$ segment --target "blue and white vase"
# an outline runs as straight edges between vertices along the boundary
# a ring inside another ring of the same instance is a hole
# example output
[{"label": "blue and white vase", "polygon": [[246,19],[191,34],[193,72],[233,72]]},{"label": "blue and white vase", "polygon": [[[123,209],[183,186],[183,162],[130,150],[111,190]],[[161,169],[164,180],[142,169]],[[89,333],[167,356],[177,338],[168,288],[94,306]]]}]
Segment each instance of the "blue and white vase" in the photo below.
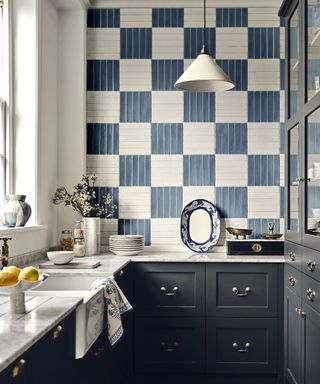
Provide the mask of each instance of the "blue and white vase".
[{"label": "blue and white vase", "polygon": [[12,212],[16,213],[17,217],[16,222],[16,226],[25,226],[31,215],[32,211],[30,206],[25,200],[27,195],[7,195],[6,200],[2,206],[1,204],[0,211],[0,220],[3,226],[5,223],[5,212]]}]

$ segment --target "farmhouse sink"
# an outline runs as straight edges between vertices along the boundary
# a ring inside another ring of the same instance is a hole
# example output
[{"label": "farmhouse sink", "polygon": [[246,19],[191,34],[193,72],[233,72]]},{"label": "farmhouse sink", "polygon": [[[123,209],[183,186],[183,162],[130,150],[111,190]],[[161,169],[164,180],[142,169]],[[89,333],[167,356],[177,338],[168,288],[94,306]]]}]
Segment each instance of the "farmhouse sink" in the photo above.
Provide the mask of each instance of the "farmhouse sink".
[{"label": "farmhouse sink", "polygon": [[104,317],[106,308],[102,287],[93,291],[89,291],[90,285],[99,277],[77,276],[50,276],[42,285],[30,292],[33,296],[70,297],[83,297],[83,302],[76,308],[76,343],[75,350],[77,359],[82,358],[102,332],[104,328]]}]

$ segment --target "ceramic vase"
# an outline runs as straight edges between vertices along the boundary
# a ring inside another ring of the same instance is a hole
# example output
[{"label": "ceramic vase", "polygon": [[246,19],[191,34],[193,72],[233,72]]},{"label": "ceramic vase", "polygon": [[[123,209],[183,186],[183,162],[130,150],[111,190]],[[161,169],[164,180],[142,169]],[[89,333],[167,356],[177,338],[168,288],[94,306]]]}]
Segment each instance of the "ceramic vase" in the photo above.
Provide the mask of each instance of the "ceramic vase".
[{"label": "ceramic vase", "polygon": [[84,230],[85,246],[85,252],[86,256],[91,256],[100,254],[100,232],[101,228],[100,219],[99,217],[84,217],[83,220],[84,225],[83,226]]},{"label": "ceramic vase", "polygon": [[7,195],[4,204],[0,208],[0,220],[3,225],[5,225],[5,212],[12,212],[17,214],[16,222],[16,226],[25,226],[31,215],[32,211],[30,206],[25,200],[27,195]]}]

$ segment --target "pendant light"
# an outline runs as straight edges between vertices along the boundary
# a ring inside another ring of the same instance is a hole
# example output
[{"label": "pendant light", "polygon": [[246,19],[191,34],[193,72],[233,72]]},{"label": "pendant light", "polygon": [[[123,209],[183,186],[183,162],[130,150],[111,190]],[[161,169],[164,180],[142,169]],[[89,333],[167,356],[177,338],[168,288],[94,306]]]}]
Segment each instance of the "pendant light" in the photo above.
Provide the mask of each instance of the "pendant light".
[{"label": "pendant light", "polygon": [[204,17],[203,40],[203,46],[201,52],[193,62],[180,77],[175,83],[174,85],[177,90],[199,92],[209,92],[224,91],[232,89],[235,86],[233,82],[225,72],[217,65],[215,61],[209,53],[206,42],[207,35],[206,18],[206,0],[204,0]]}]

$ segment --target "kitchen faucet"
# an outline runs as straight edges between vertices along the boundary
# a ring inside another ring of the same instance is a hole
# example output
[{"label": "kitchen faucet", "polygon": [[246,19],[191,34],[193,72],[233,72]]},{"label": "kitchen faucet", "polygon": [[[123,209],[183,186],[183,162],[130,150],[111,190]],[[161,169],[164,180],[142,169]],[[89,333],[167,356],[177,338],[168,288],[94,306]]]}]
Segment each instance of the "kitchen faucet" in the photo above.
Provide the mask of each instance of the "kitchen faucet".
[{"label": "kitchen faucet", "polygon": [[6,237],[2,237],[4,238],[0,238],[0,242],[2,239],[3,243],[3,246],[2,246],[0,258],[1,262],[0,270],[7,266],[8,264],[9,255],[9,251],[8,240],[12,240],[12,238]]}]

